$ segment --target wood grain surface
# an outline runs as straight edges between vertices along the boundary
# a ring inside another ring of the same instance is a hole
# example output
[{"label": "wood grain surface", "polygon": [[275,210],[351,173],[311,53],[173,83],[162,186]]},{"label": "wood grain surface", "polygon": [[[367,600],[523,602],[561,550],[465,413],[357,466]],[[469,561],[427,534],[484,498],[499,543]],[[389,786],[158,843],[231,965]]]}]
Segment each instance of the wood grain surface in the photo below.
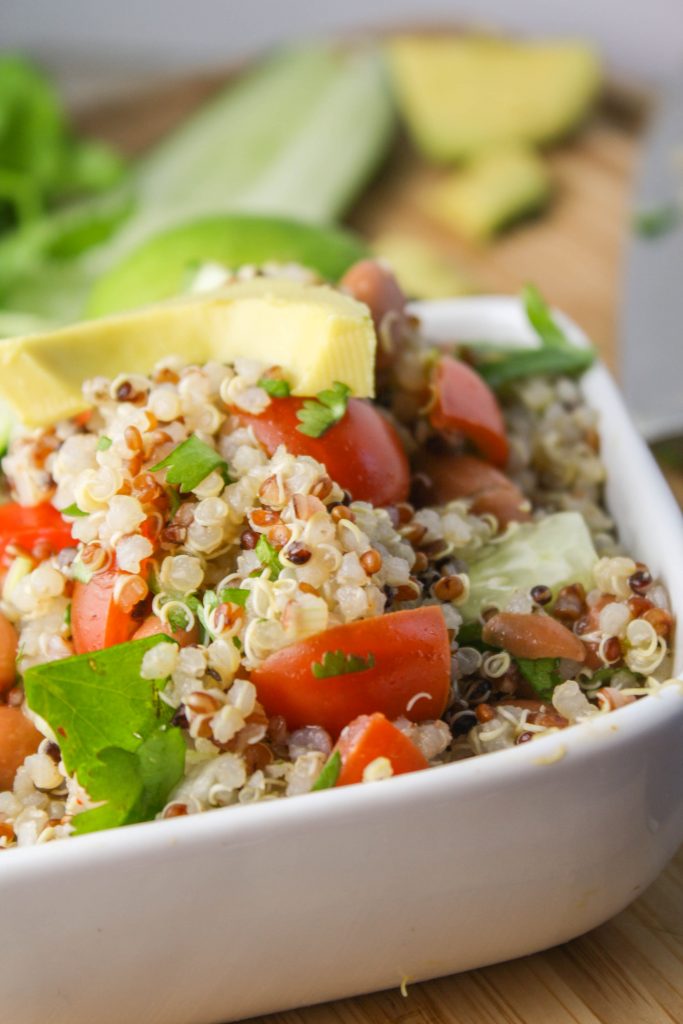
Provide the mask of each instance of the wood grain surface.
[{"label": "wood grain surface", "polygon": [[[400,139],[389,161],[350,218],[350,223],[371,237],[388,229],[402,229],[430,242],[477,283],[480,290],[511,292],[533,279],[550,301],[566,311],[588,331],[611,368],[617,369],[618,295],[623,248],[628,230],[630,183],[640,141],[644,104],[617,90],[603,104],[597,115],[576,139],[553,151],[549,157],[556,184],[555,203],[547,216],[521,226],[491,247],[468,246],[429,220],[422,211],[419,194],[436,172],[421,164],[405,141]],[[261,1018],[259,1024],[683,1024],[683,849],[648,891],[617,917],[586,935],[562,946],[522,959],[408,987],[405,996],[397,989]],[[171,83],[139,97],[85,112],[79,117],[82,127],[123,147],[130,155],[141,152],[213,93],[222,77]],[[683,475],[671,468],[670,479],[683,505]]]}]

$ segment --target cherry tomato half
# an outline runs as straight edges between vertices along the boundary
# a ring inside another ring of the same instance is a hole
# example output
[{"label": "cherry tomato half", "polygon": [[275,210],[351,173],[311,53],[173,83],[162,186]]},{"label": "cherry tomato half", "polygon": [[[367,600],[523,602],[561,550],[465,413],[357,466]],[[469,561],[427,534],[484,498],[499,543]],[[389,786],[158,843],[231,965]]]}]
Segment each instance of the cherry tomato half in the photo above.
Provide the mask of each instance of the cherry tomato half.
[{"label": "cherry tomato half", "polygon": [[379,757],[386,758],[391,764],[393,776],[419,770],[429,767],[427,760],[411,740],[379,713],[368,716],[360,716],[344,728],[336,745],[341,757],[341,769],[336,785],[345,785],[362,782],[365,768]]},{"label": "cherry tomato half", "polygon": [[106,570],[95,574],[87,583],[76,582],[73,591],[71,610],[71,625],[74,647],[77,654],[102,650],[129,640],[140,624],[130,612],[124,612],[114,599],[116,583],[121,574],[113,570]]},{"label": "cherry tomato half", "polygon": [[406,500],[409,488],[409,465],[399,437],[392,425],[368,402],[357,399],[349,399],[345,416],[319,437],[310,437],[297,429],[300,424],[296,414],[302,407],[304,399],[287,397],[273,400],[263,413],[257,416],[234,410],[243,424],[251,426],[257,439],[271,456],[281,443],[294,455],[307,455],[324,464],[328,474],[357,500],[368,501],[379,507]]},{"label": "cherry tomato half", "polygon": [[490,462],[498,466],[505,466],[508,454],[508,443],[502,414],[494,394],[481,377],[468,365],[449,356],[441,356],[436,365],[432,382],[435,400],[429,415],[431,425],[437,430],[447,432],[457,431],[470,440]]},{"label": "cherry tomato half", "polygon": [[[250,674],[260,700],[269,716],[282,715],[290,729],[319,724],[336,737],[344,726],[360,715],[381,712],[391,720],[403,715],[414,721],[439,718],[446,706],[450,685],[450,649],[445,619],[438,605],[396,612],[335,627],[288,646],[270,656]],[[326,653],[339,651],[373,661],[366,670],[319,678],[314,674],[313,665],[322,663]]]},{"label": "cherry tomato half", "polygon": [[4,552],[9,544],[15,544],[27,551],[31,552],[38,546],[45,548],[48,553],[55,553],[74,544],[71,533],[71,523],[64,520],[60,512],[47,502],[34,506],[23,506],[16,502],[11,502],[0,506],[0,555]]}]

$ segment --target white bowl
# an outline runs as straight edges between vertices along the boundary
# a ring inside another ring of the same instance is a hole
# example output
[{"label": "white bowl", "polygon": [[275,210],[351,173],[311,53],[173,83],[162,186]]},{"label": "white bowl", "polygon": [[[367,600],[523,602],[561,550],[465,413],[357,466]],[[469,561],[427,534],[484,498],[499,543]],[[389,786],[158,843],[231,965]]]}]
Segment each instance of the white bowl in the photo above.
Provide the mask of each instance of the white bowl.
[{"label": "white bowl", "polygon": [[[0,969],[1,1019],[24,1024],[136,1024],[209,1024],[398,985],[527,954],[574,937],[617,913],[656,877],[683,839],[683,685],[673,685],[617,712],[520,747],[369,786],[359,786],[127,828],[8,853],[0,858],[0,918],[4,935]],[[587,399],[602,412],[603,451],[611,474],[607,497],[627,547],[664,577],[679,615],[683,609],[683,541],[680,515],[646,447],[636,434],[607,371],[598,366],[585,377]],[[456,338],[522,339],[529,336],[518,302],[504,297],[427,303],[418,307],[429,337],[438,342]],[[583,343],[579,329],[564,321],[577,343]]]}]

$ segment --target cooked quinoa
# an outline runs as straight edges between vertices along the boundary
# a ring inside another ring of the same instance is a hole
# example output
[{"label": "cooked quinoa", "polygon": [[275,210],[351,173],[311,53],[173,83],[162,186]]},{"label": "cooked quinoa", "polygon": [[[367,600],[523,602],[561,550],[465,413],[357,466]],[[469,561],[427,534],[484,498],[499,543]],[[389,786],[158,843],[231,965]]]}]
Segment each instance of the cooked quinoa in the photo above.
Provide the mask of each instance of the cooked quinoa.
[{"label": "cooked quinoa", "polygon": [[[436,605],[443,613],[449,645],[449,694],[442,716],[416,720],[417,691],[393,723],[431,766],[520,744],[631,702],[664,681],[673,623],[666,592],[645,566],[621,551],[601,495],[606,472],[599,453],[597,414],[586,406],[576,381],[566,376],[533,377],[516,383],[499,395],[509,440],[507,475],[525,498],[520,518],[532,524],[560,511],[581,513],[598,552],[589,585],[569,581],[553,595],[543,578],[510,593],[503,605],[484,608],[474,623],[465,620],[472,563],[523,528],[518,521],[505,525],[470,497],[422,506],[424,452],[467,454],[472,448],[462,436],[440,437],[428,419],[428,376],[435,357],[421,346],[418,325],[407,320],[394,364],[381,383],[380,402],[412,460],[413,499],[381,508],[353,498],[319,460],[278,447],[269,453],[244,418],[263,415],[277,402],[262,382],[280,379],[282,369],[239,358],[234,364],[181,365],[171,356],[148,374],[89,380],[83,389],[92,413],[45,430],[16,430],[3,466],[11,498],[25,507],[48,503],[64,513],[74,540],[54,552],[8,546],[0,611],[18,633],[18,678],[3,699],[34,722],[43,739],[17,770],[12,789],[0,793],[0,847],[30,845],[70,835],[76,815],[94,806],[86,791],[64,766],[59,735],[27,706],[21,680],[28,670],[75,656],[73,613],[74,590],[115,571],[114,603],[136,631],[153,622],[180,641],[150,646],[141,661],[141,680],[163,680],[160,696],[185,742],[185,770],[155,816],[168,817],[310,792],[329,763],[338,737],[315,721],[290,727],[282,714],[267,714],[254,679],[274,654],[328,630],[406,610]],[[497,613],[550,617],[584,645],[586,659],[558,658],[552,697],[540,699],[523,670],[523,658],[481,640]],[[187,491],[168,485],[168,471],[156,468],[193,437],[220,463]],[[362,782],[379,781],[393,775],[391,758],[378,756],[363,768]]]}]

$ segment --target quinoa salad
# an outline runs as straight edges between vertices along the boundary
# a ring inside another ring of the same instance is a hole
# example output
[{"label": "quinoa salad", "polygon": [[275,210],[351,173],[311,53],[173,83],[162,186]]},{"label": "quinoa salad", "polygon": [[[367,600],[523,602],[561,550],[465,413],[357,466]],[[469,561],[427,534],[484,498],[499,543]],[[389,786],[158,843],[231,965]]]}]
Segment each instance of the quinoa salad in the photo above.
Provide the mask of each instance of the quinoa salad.
[{"label": "quinoa salad", "polygon": [[231,362],[189,364],[170,353],[146,373],[90,378],[82,386],[87,412],[42,428],[14,427],[3,464],[5,496],[0,509],[0,848],[31,845],[125,824],[286,797],[353,783],[365,784],[526,743],[634,702],[666,682],[674,624],[665,589],[647,567],[622,550],[603,500],[605,469],[600,457],[598,414],[586,405],[577,380],[592,358],[570,346],[536,291],[525,294],[527,313],[539,336],[539,349],[528,351],[457,345],[436,351],[425,344],[391,274],[383,265],[364,260],[350,269],[338,287],[369,307],[377,334],[375,400],[355,398],[342,380],[308,397],[292,395],[286,364],[253,360],[248,350]]}]

